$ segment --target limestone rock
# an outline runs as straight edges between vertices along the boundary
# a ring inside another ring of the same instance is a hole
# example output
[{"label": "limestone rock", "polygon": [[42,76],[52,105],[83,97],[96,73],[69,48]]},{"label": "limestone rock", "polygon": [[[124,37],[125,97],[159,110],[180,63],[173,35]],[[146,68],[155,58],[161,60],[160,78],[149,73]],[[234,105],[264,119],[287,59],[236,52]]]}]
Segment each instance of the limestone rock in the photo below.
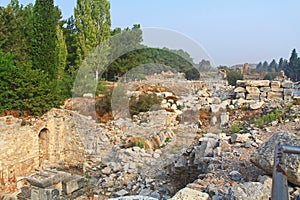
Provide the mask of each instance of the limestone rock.
[{"label": "limestone rock", "polygon": [[219,106],[221,105],[215,104],[214,104],[210,106],[212,114],[213,112],[214,114],[219,112],[221,107]]},{"label": "limestone rock", "polygon": [[246,89],[242,87],[238,87],[234,89],[234,92],[237,93],[245,93],[246,91]]},{"label": "limestone rock", "polygon": [[230,188],[229,192],[229,196],[228,199],[233,200],[246,200],[244,199],[251,200],[269,200],[271,193],[271,189],[265,186],[262,183],[258,182],[247,182],[243,184],[239,184]]},{"label": "limestone rock", "polygon": [[236,134],[238,133],[234,134],[231,136],[231,142],[234,143],[243,143],[251,140],[250,139],[249,137],[252,135],[250,134]]},{"label": "limestone rock", "polygon": [[253,104],[250,104],[250,109],[255,110],[259,109],[263,107],[265,103],[263,102],[257,102]]},{"label": "limestone rock", "polygon": [[272,81],[271,83],[271,87],[274,87],[272,88],[276,87],[280,87],[281,85],[280,81]]},{"label": "limestone rock", "polygon": [[251,82],[251,86],[254,87],[269,87],[270,83],[270,81],[268,80],[252,80]]},{"label": "limestone rock", "polygon": [[274,92],[283,92],[284,89],[283,88],[275,87],[271,87],[271,91]]},{"label": "limestone rock", "polygon": [[213,126],[215,126],[216,125],[218,121],[216,116],[213,116],[210,121],[210,125]]},{"label": "limestone rock", "polygon": [[283,95],[282,96],[282,92],[269,92],[268,95],[268,99],[271,100],[282,99]]},{"label": "limestone rock", "polygon": [[173,196],[170,200],[196,200],[194,199],[201,200],[208,200],[210,199],[208,194],[206,193],[201,192],[193,189],[187,188],[183,188]]},{"label": "limestone rock", "polygon": [[270,92],[271,90],[271,88],[269,87],[261,87],[260,90],[262,92]]},{"label": "limestone rock", "polygon": [[246,98],[245,93],[236,93],[235,96],[236,99],[240,99],[241,98],[245,99]]},{"label": "limestone rock", "polygon": [[[294,134],[287,132],[279,132],[275,134],[272,137],[260,147],[257,150],[251,157],[251,161],[258,167],[262,169],[271,175],[273,170],[274,156],[274,148],[275,144],[279,142],[282,144],[294,146],[300,146],[300,139]],[[294,154],[288,154],[288,156],[286,156],[286,162],[285,160],[286,168],[286,172],[288,181],[299,186],[300,184],[300,155]]]},{"label": "limestone rock", "polygon": [[237,80],[236,84],[238,85],[236,86],[243,87],[250,86],[251,85],[251,81],[247,80]]},{"label": "limestone rock", "polygon": [[127,191],[123,189],[124,190],[121,190],[115,193],[117,196],[123,196],[128,194],[128,192]]},{"label": "limestone rock", "polygon": [[261,91],[257,88],[259,87],[246,87],[246,91],[250,94],[259,94],[260,92]]},{"label": "limestone rock", "polygon": [[294,92],[294,89],[284,89],[284,96],[289,96],[289,97],[293,96]]},{"label": "limestone rock", "polygon": [[[151,197],[144,196],[140,195],[133,195],[131,196],[126,196],[126,199],[127,200],[158,200],[158,199]],[[121,197],[117,198],[109,198],[109,200],[123,200],[125,199],[124,197]]]},{"label": "limestone rock", "polygon": [[225,113],[221,113],[220,118],[220,126],[224,126],[228,125],[229,121],[229,113],[227,112],[223,112]]},{"label": "limestone rock", "polygon": [[211,157],[213,156],[213,152],[214,148],[218,145],[218,141],[215,139],[211,138],[207,138],[206,141],[202,141],[200,146],[195,146],[194,149],[195,147],[194,153],[195,151],[195,157],[194,164],[196,165],[200,163],[202,158],[207,157]]},{"label": "limestone rock", "polygon": [[239,174],[241,173],[237,171],[234,171],[230,172],[229,176],[230,175],[232,180],[237,181],[243,180],[241,179],[243,178],[241,174]]},{"label": "limestone rock", "polygon": [[285,81],[283,82],[282,83],[282,87],[285,88],[289,89],[293,88],[294,85],[293,82],[289,81]]},{"label": "limestone rock", "polygon": [[247,100],[257,100],[258,101],[260,97],[259,93],[257,94],[253,94],[255,93],[251,94],[247,94],[246,97]]}]

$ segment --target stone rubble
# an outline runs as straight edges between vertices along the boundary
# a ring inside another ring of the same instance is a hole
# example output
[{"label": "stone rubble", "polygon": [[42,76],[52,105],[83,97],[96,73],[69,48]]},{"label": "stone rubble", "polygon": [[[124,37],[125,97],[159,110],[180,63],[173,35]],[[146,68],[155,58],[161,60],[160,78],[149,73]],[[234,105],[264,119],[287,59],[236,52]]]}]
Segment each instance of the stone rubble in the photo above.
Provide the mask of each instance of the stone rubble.
[{"label": "stone rubble", "polygon": [[[178,83],[186,85],[179,89],[173,84],[168,91],[166,85],[171,83],[162,82],[158,91],[149,82],[146,87],[127,86],[134,89],[126,91],[128,97],[137,97],[144,92],[152,93],[163,98],[160,109],[142,113],[135,115],[131,118],[119,118],[105,124],[97,123],[89,117],[83,116],[75,112],[73,114],[75,122],[74,126],[82,142],[85,152],[85,161],[82,166],[83,172],[80,176],[74,174],[75,179],[67,178],[61,183],[61,188],[57,189],[60,195],[64,193],[75,196],[74,192],[83,190],[84,194],[76,199],[100,198],[114,200],[131,199],[147,199],[151,200],[160,199],[204,199],[270,199],[271,190],[269,172],[272,165],[272,141],[279,141],[276,135],[281,135],[282,141],[296,141],[290,144],[298,145],[297,140],[288,133],[278,133],[273,136],[269,126],[262,130],[250,124],[246,129],[237,133],[231,133],[231,125],[235,120],[240,120],[244,117],[239,109],[247,105],[246,115],[269,109],[281,106],[270,102],[279,98],[283,100],[290,99],[293,95],[291,82],[249,81],[239,81],[236,88],[229,86],[214,84],[206,86],[203,82],[187,82],[181,78]],[[290,177],[298,173],[295,162],[291,162],[288,167],[292,167],[289,177],[290,182],[298,185],[298,176]],[[289,123],[295,124],[299,123],[297,112],[295,111]],[[33,193],[43,186],[35,184],[28,179],[31,184]],[[68,167],[57,164],[48,168],[60,168],[67,171]],[[283,123],[276,121],[271,124],[278,128]],[[297,188],[290,188],[292,194],[297,195]],[[184,92],[185,87],[191,87],[188,92]],[[79,187],[83,180],[86,187]],[[48,192],[48,185],[45,190],[43,194]],[[269,137],[271,138],[269,142],[264,143]],[[55,190],[52,194],[57,195],[57,191]],[[23,189],[22,195],[27,192]],[[295,156],[294,160],[300,161]]]}]

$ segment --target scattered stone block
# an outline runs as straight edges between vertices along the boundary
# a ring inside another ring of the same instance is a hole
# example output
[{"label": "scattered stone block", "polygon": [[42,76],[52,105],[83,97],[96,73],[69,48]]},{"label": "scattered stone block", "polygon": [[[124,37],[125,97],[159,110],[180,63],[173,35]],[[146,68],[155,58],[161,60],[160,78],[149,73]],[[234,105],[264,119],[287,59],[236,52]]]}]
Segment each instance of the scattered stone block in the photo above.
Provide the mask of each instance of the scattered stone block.
[{"label": "scattered stone block", "polygon": [[236,94],[235,98],[238,99],[242,98],[245,99],[246,97],[245,93],[236,93],[235,96]]},{"label": "scattered stone block", "polygon": [[294,87],[294,83],[291,81],[286,81],[282,82],[282,87],[286,89],[292,89]]},{"label": "scattered stone block", "polygon": [[260,92],[259,88],[257,87],[246,87],[246,91],[250,94],[259,94]]},{"label": "scattered stone block", "polygon": [[251,86],[254,87],[269,87],[270,85],[270,81],[268,80],[252,80],[251,82]]},{"label": "scattered stone block", "polygon": [[220,125],[221,127],[226,126],[228,125],[229,121],[229,113],[227,112],[223,112],[225,113],[221,113],[220,118]]},{"label": "scattered stone block", "polygon": [[173,196],[170,200],[196,200],[194,199],[201,200],[208,200],[210,199],[209,194],[201,192],[201,191],[196,190],[188,188],[183,188]]},{"label": "scattered stone block", "polygon": [[128,192],[127,191],[123,189],[124,190],[121,190],[115,193],[117,196],[124,196],[128,194]]},{"label": "scattered stone block", "polygon": [[60,194],[58,190],[54,188],[44,188],[32,187],[31,194],[31,200],[59,200],[60,198]]},{"label": "scattered stone block", "polygon": [[264,93],[269,92],[271,91],[271,88],[269,87],[263,87],[259,88],[261,92],[266,92]]},{"label": "scattered stone block", "polygon": [[285,97],[288,96],[288,97],[292,97],[294,93],[294,90],[292,89],[284,89],[284,91],[283,92]]},{"label": "scattered stone block", "polygon": [[276,87],[280,87],[281,85],[280,81],[272,81],[271,83],[271,87],[275,88]]},{"label": "scattered stone block", "polygon": [[282,101],[283,97],[283,94],[280,92],[269,92],[267,98],[270,100],[274,100],[281,99]]},{"label": "scattered stone block", "polygon": [[251,81],[247,80],[237,80],[236,84],[237,84],[238,87],[242,87],[251,86]]},{"label": "scattered stone block", "polygon": [[38,173],[25,178],[31,185],[40,188],[46,188],[54,185],[61,182],[61,180],[62,180],[68,176],[68,174],[64,172],[62,172],[51,170],[45,170]]},{"label": "scattered stone block", "polygon": [[234,89],[234,92],[237,93],[245,93],[246,91],[247,90],[243,87],[238,87]]},{"label": "scattered stone block", "polygon": [[216,146],[217,146],[218,142],[218,140],[212,138],[208,138],[206,141],[202,141],[200,146],[196,146],[195,149],[195,158],[194,163],[195,165],[199,164],[204,157],[212,157],[213,155],[213,151]]},{"label": "scattered stone block", "polygon": [[251,140],[250,139],[249,137],[252,135],[250,134],[236,134],[238,133],[234,134],[231,136],[231,143],[243,143]]},{"label": "scattered stone block", "polygon": [[283,88],[275,87],[271,87],[271,91],[274,92],[283,92]]},{"label": "scattered stone block", "polygon": [[78,190],[84,187],[85,184],[84,179],[82,176],[76,175],[74,175],[72,176],[67,179],[62,181],[62,186],[64,193],[68,195],[69,194],[73,193],[73,192]]},{"label": "scattered stone block", "polygon": [[260,97],[260,94],[258,93],[256,94],[247,94],[246,96],[246,100],[254,100],[259,101]]},{"label": "scattered stone block", "polygon": [[259,109],[263,107],[265,103],[263,101],[261,102],[257,102],[253,104],[250,104],[249,108],[250,106],[250,109],[255,110]]},{"label": "scattered stone block", "polygon": [[[287,145],[296,146],[300,146],[300,141],[299,137],[292,133],[286,132],[278,132],[273,135],[267,142],[263,143],[251,157],[251,161],[258,167],[262,169],[271,175],[273,171],[274,155],[274,150],[275,144],[279,143]],[[296,154],[288,154],[285,159],[286,169],[286,173],[288,181],[296,185],[300,186],[300,155]]]},{"label": "scattered stone block", "polygon": [[234,186],[229,189],[229,195],[228,199],[241,200],[246,200],[244,199],[251,200],[266,200],[270,199],[271,193],[271,189],[263,185],[262,183],[258,182],[245,182],[247,183],[239,184]]}]

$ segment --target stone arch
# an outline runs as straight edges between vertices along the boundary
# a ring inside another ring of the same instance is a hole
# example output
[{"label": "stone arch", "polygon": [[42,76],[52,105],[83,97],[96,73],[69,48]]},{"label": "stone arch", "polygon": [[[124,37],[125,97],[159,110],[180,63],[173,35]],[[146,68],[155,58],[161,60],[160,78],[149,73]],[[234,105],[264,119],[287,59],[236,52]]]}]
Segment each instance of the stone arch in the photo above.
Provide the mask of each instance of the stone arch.
[{"label": "stone arch", "polygon": [[49,161],[50,157],[50,150],[49,146],[50,140],[50,131],[46,128],[42,128],[38,135],[39,151],[39,166],[41,166],[44,161],[47,160]]}]

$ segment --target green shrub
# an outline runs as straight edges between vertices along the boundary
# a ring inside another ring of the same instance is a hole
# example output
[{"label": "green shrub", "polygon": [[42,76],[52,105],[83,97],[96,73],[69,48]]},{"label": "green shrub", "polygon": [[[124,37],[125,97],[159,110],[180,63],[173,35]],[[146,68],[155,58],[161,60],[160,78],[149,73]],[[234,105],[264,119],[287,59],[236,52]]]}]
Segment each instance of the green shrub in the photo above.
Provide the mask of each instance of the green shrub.
[{"label": "green shrub", "polygon": [[231,130],[234,135],[234,133],[238,133],[242,130],[241,129],[238,122],[234,122],[231,126]]},{"label": "green shrub", "polygon": [[239,72],[235,70],[227,70],[227,78],[228,84],[234,86],[236,85],[236,81],[238,80],[242,80],[244,79],[243,75]]},{"label": "green shrub", "polygon": [[138,137],[136,143],[134,145],[141,148],[145,148],[146,141],[145,140],[145,139]]},{"label": "green shrub", "polygon": [[146,112],[148,111],[155,106],[160,107],[160,106],[162,99],[158,97],[154,94],[145,94],[147,95],[142,95],[138,97],[134,97],[130,99],[129,106],[129,111],[131,116],[139,114],[141,112]]},{"label": "green shrub", "polygon": [[283,113],[281,112],[277,109],[276,109],[271,112],[262,116],[258,119],[253,120],[252,123],[254,123],[257,127],[262,128],[263,128],[263,126],[274,121],[281,119],[283,117]]}]

